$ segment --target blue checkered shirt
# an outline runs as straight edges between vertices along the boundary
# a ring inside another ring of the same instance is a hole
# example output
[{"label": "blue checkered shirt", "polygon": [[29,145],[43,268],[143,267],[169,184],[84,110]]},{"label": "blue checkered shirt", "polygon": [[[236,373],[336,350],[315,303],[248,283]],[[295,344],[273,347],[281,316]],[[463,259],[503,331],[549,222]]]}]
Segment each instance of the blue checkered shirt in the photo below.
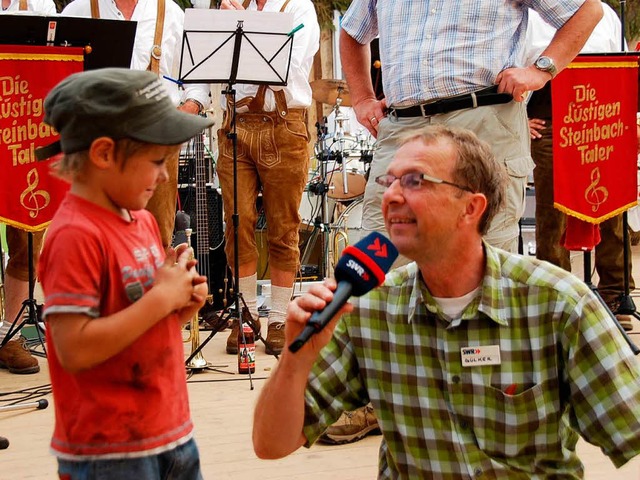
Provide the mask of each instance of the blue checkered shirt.
[{"label": "blue checkered shirt", "polygon": [[[380,455],[379,479],[426,479],[507,478],[512,479],[583,478],[583,465],[574,453],[579,433],[589,442],[600,447],[618,467],[640,452],[640,378],[637,361],[610,315],[590,289],[575,276],[548,263],[516,255],[485,245],[488,266],[478,295],[464,311],[461,319],[452,320],[445,317],[422,280],[414,263],[391,272],[383,286],[355,301],[356,310],[340,321],[331,342],[325,347],[310,375],[306,395],[305,435],[310,445],[345,411],[372,403],[383,433]],[[498,365],[462,366],[462,349],[499,346],[501,361]]]},{"label": "blue checkered shirt", "polygon": [[342,28],[359,43],[369,43],[380,33],[380,51],[384,92],[389,106],[406,106],[478,90],[494,84],[498,73],[508,67],[519,66],[525,39],[529,7],[538,12],[545,20],[556,28],[560,28],[576,11],[585,0],[380,0],[353,0],[342,20]]}]

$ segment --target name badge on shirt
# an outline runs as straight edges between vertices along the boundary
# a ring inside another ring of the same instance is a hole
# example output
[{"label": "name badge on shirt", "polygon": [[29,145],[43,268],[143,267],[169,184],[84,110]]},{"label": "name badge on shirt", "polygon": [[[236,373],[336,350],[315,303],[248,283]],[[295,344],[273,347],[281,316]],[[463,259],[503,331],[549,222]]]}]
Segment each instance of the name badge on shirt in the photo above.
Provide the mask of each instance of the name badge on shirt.
[{"label": "name badge on shirt", "polygon": [[491,346],[467,347],[461,349],[462,366],[465,367],[492,365],[501,365],[500,350],[499,345],[493,345]]}]

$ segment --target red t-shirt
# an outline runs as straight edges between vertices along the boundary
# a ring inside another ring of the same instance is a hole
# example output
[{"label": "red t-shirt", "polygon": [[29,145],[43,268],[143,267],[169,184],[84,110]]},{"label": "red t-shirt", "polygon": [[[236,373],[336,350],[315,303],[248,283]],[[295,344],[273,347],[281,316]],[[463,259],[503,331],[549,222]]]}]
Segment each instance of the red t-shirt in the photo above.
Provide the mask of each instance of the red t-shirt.
[{"label": "red t-shirt", "polygon": [[[171,315],[156,324],[125,350],[89,370],[73,374],[61,368],[52,339],[47,335],[48,360],[55,403],[56,423],[51,445],[56,455],[69,459],[142,456],[160,453],[186,441],[191,437],[192,428],[187,395],[181,327],[175,315]],[[158,227],[152,215],[144,210],[130,213],[134,220],[130,222],[101,207],[69,193],[60,206],[48,230],[38,269],[45,297],[44,316],[55,313],[76,313],[90,316],[96,320],[126,308],[152,287],[156,270],[163,263],[165,255],[161,245]]]}]

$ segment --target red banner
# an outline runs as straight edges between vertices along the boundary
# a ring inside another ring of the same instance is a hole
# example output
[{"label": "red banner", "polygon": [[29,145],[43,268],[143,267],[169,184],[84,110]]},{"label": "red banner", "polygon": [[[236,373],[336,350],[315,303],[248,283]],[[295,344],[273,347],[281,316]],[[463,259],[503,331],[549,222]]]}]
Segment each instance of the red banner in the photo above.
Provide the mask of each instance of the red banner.
[{"label": "red banner", "polygon": [[638,93],[638,56],[590,56],[578,57],[553,80],[552,99],[554,177],[554,206],[567,214],[596,225],[634,206],[637,202],[637,172],[636,101]]},{"label": "red banner", "polygon": [[58,139],[58,133],[44,122],[44,98],[53,87],[68,75],[83,70],[83,48],[0,45],[0,185],[0,221],[28,231],[37,231],[46,228],[69,187],[68,183],[50,175],[51,160],[39,162],[35,159],[35,148],[49,144]]}]

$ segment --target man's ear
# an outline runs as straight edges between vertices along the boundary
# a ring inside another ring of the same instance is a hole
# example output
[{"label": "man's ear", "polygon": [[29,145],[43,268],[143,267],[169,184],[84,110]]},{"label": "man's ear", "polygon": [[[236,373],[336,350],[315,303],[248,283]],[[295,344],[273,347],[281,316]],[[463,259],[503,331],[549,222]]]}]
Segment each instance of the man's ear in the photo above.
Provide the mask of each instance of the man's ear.
[{"label": "man's ear", "polygon": [[484,194],[478,193],[474,193],[469,195],[470,199],[466,202],[466,206],[464,214],[466,221],[472,222],[477,225],[479,224],[482,217],[487,207],[487,200]]},{"label": "man's ear", "polygon": [[89,156],[93,165],[99,169],[103,170],[110,167],[116,163],[115,141],[109,137],[99,137],[93,141],[89,149]]}]

